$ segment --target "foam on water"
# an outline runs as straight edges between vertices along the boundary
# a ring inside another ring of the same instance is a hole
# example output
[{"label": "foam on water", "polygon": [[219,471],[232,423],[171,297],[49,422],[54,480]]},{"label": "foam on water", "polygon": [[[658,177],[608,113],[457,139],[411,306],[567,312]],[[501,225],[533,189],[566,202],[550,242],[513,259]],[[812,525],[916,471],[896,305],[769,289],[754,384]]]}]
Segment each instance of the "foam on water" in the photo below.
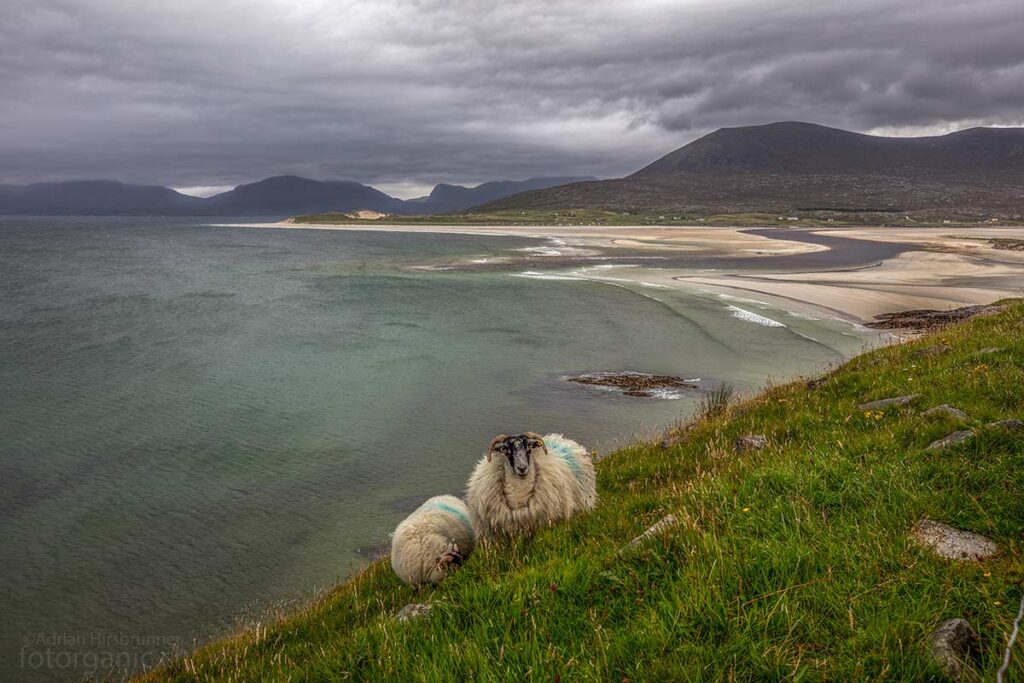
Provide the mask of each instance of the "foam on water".
[{"label": "foam on water", "polygon": [[766,327],[773,327],[786,328],[785,324],[772,319],[747,310],[730,304],[726,307],[731,311],[733,317]]}]

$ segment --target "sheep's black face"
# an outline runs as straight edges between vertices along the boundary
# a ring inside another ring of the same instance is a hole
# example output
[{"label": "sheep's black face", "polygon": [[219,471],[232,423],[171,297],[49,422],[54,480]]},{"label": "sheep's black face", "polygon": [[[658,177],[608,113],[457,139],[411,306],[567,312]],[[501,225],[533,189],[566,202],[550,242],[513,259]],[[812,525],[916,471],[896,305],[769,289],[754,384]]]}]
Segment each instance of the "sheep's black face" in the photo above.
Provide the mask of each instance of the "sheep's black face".
[{"label": "sheep's black face", "polygon": [[536,448],[544,448],[543,441],[534,435],[526,434],[507,436],[502,439],[497,439],[492,446],[492,451],[499,453],[505,457],[512,472],[520,478],[525,478],[529,472],[531,461],[531,451]]}]

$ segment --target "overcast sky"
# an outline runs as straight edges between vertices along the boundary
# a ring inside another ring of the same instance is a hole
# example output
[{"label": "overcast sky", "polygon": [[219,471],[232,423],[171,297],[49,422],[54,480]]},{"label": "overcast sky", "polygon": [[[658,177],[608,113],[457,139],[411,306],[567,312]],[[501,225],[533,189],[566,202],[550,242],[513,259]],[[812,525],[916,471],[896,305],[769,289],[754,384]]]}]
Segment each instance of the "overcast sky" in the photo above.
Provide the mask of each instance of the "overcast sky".
[{"label": "overcast sky", "polygon": [[189,188],[230,186],[280,173],[358,180],[402,196],[417,195],[435,183],[572,174],[621,176],[717,127],[798,119],[883,135],[943,132],[973,125],[1024,124],[1024,0],[941,2],[931,0],[762,2],[739,0],[642,1],[380,0],[3,0],[0,28],[0,182],[100,177]]}]

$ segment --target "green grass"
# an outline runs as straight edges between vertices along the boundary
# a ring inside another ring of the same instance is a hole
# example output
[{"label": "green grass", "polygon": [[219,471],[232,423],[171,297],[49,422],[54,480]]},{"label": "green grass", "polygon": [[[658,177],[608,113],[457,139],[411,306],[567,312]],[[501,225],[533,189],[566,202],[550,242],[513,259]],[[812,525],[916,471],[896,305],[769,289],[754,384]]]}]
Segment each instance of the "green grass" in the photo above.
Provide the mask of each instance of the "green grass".
[{"label": "green grass", "polygon": [[[828,211],[793,211],[782,214],[774,213],[685,213],[671,210],[632,212],[592,209],[562,209],[558,210],[538,210],[478,212],[468,211],[452,214],[421,216],[390,215],[380,220],[354,219],[341,212],[296,216],[293,222],[301,224],[361,224],[372,225],[376,223],[423,225],[484,225],[507,226],[556,225],[577,226],[628,225],[693,225],[755,227],[772,226],[834,227],[847,225],[923,226],[964,227],[977,226],[982,220],[945,219],[941,216],[908,216],[901,213],[848,213]],[[798,221],[790,221],[789,217],[797,217]]]},{"label": "green grass", "polygon": [[[993,681],[1024,583],[1024,434],[985,428],[983,423],[1024,415],[1024,304],[1011,302],[1005,312],[857,357],[811,390],[804,381],[774,388],[691,425],[680,442],[666,450],[643,442],[610,455],[598,464],[599,507],[593,512],[534,535],[477,549],[463,570],[436,589],[417,592],[399,583],[384,559],[304,610],[280,622],[216,642],[149,675],[148,680],[429,680],[800,681],[945,680],[928,655],[928,636],[940,620],[963,616],[981,633],[984,679]],[[1000,557],[978,564],[945,562],[908,540],[907,531],[924,516],[987,535],[1000,545]],[[963,426],[946,418],[923,418],[919,412],[942,402],[967,410],[978,433],[972,440],[941,452],[925,451],[926,444]],[[914,406],[866,414],[856,408],[859,402],[909,393],[922,394]],[[636,548],[620,554],[621,546],[670,512],[680,523]],[[427,601],[435,608],[429,620],[399,624],[391,616],[406,603]],[[731,447],[737,435],[766,434],[771,442],[766,450],[736,455]],[[1024,680],[1024,645],[1018,643],[1008,680]],[[914,350],[941,343],[953,348],[942,355],[917,355]],[[980,356],[979,348],[1005,346],[1004,352]]]}]

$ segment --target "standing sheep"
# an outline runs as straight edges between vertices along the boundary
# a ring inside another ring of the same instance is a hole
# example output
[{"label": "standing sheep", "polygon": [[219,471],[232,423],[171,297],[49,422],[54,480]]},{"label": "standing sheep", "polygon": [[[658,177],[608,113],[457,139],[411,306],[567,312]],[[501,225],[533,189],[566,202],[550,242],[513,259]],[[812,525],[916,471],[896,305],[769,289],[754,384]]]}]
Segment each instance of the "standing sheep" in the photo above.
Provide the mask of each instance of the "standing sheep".
[{"label": "standing sheep", "polygon": [[593,509],[597,499],[595,470],[591,457],[581,445],[559,434],[549,434],[543,437],[531,432],[517,435],[500,435],[493,440],[486,456],[478,462],[469,480],[466,499],[478,534],[482,537],[528,533],[539,527],[554,524],[582,511]]},{"label": "standing sheep", "polygon": [[461,566],[475,547],[475,538],[468,508],[462,500],[450,495],[443,495],[430,498],[398,525],[393,536],[391,555],[392,568],[401,580],[410,585],[417,586],[425,583],[436,584]]}]

